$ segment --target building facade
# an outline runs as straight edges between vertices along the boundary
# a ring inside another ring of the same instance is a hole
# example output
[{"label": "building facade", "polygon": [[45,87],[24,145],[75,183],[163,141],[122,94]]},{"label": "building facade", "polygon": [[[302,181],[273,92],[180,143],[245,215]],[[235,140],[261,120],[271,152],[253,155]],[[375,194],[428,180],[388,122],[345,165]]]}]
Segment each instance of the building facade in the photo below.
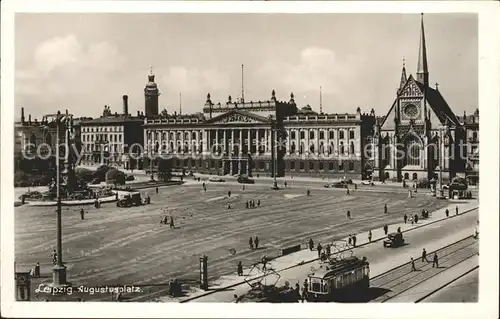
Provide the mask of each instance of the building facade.
[{"label": "building facade", "polygon": [[168,114],[144,120],[145,162],[144,166],[155,170],[160,158],[172,158],[174,167],[199,172],[222,175],[249,174],[272,175],[275,171],[277,176],[305,174],[309,175],[348,176],[359,177],[364,174],[365,160],[361,152],[364,142],[363,136],[370,134],[374,123],[374,111],[370,114],[361,114],[359,107],[355,114],[327,114],[314,112],[310,106],[298,109],[292,92],[288,101],[278,101],[274,89],[269,100],[256,102],[234,101],[229,97],[226,103],[213,104],[209,93],[202,113],[187,115]]},{"label": "building facade", "polygon": [[80,163],[84,165],[101,165],[105,164],[126,169],[138,169],[144,143],[142,126],[144,117],[140,112],[135,116],[131,116],[128,112],[128,95],[123,95],[123,112],[120,114],[116,113],[112,113],[109,106],[105,106],[101,117],[94,119],[80,121],[81,140],[82,150]]},{"label": "building facade", "polygon": [[464,144],[466,139],[464,127],[439,91],[437,83],[434,89],[429,86],[429,75],[423,18],[422,14],[419,54],[416,78],[411,75],[407,78],[405,66],[403,65],[400,83],[395,99],[386,116],[375,125],[374,134],[372,141],[374,151],[371,163],[374,167],[374,178],[378,180],[420,180],[436,178],[447,180],[456,176],[465,174]]},{"label": "building facade", "polygon": [[479,108],[474,113],[468,116],[465,112],[461,120],[465,128],[466,134],[466,177],[471,184],[477,184],[479,181]]}]

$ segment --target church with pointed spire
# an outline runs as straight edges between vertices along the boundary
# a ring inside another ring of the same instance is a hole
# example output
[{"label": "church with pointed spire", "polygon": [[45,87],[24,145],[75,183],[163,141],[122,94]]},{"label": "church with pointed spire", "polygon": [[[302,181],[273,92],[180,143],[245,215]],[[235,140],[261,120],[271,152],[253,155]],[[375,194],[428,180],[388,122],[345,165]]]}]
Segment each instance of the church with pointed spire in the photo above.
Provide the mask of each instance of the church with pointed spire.
[{"label": "church with pointed spire", "polygon": [[440,92],[437,83],[434,88],[429,85],[429,69],[427,57],[427,50],[424,26],[424,18],[421,14],[419,50],[416,74],[415,78],[411,73],[408,77],[404,60],[399,86],[396,91],[396,96],[386,115],[378,119],[375,125],[372,143],[372,160],[368,161],[368,170],[373,170],[373,176],[374,180],[411,181],[428,181],[440,183],[451,179],[456,176],[463,176],[465,172],[465,160],[459,155],[464,153],[465,131],[461,122]]}]

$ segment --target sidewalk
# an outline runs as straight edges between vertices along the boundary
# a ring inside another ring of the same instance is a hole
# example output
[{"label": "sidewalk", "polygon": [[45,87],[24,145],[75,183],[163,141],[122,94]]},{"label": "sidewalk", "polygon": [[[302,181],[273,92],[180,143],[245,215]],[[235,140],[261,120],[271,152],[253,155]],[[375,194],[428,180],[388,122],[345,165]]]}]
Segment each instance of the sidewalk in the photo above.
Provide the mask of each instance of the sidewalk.
[{"label": "sidewalk", "polygon": [[[258,278],[260,274],[257,274],[255,270],[250,273],[251,268],[244,268],[244,279],[235,273],[230,275],[224,276],[214,281],[210,282],[209,290],[223,290],[195,300],[200,302],[207,301],[216,301],[219,294],[225,295],[230,293],[230,297],[239,290],[239,294],[244,293],[251,288],[245,284],[232,289],[233,286]],[[301,264],[311,263],[317,259],[318,255],[317,250],[311,251],[307,249],[302,249],[301,251],[277,258],[267,264],[281,274],[281,281],[287,280],[282,271],[289,269]],[[389,225],[388,233],[395,232],[399,226],[403,233],[447,218],[444,211],[449,208],[450,214],[450,218],[454,218],[456,203],[450,203],[450,205],[436,211],[432,212],[428,220],[419,220],[418,224],[411,225],[411,223],[406,224],[402,223]],[[183,302],[195,297],[201,296],[208,293],[205,291],[197,289],[186,296],[178,298],[173,298],[169,296],[159,297],[159,302]],[[458,204],[459,213],[478,207],[478,200],[472,200]],[[391,263],[383,265],[371,265],[371,276],[374,276],[392,264],[401,262],[394,259]],[[382,228],[372,229],[372,243],[386,238]],[[368,243],[368,232],[356,234],[357,240],[357,246],[362,246]],[[347,237],[336,241],[338,243],[347,242]],[[466,236],[469,232],[464,232],[456,235]],[[441,241],[436,241],[434,245],[441,244]],[[221,297],[225,301],[228,296]],[[429,252],[431,247],[427,245]],[[310,268],[310,266],[305,265],[304,267]],[[399,265],[395,264],[393,267]]]}]

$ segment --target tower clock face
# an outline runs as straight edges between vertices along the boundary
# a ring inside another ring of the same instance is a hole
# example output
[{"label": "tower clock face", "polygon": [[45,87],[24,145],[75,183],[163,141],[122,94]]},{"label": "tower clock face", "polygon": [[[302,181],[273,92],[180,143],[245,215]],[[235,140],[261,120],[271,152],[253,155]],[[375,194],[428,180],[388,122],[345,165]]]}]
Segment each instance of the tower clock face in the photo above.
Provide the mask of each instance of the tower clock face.
[{"label": "tower clock face", "polygon": [[413,104],[409,104],[405,106],[403,111],[405,116],[410,119],[414,119],[418,117],[419,113],[419,110],[417,106]]}]

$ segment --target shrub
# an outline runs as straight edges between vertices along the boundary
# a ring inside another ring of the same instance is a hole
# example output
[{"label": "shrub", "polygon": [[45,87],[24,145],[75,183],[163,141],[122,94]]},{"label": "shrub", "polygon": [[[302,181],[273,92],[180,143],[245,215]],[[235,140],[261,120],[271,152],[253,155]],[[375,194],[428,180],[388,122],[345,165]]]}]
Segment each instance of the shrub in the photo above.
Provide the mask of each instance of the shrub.
[{"label": "shrub", "polygon": [[98,179],[100,182],[106,180],[106,173],[113,168],[108,167],[110,166],[103,165],[99,167],[98,167],[96,171],[94,172],[93,177]]},{"label": "shrub", "polygon": [[125,173],[122,172],[116,169],[113,168],[108,170],[105,176],[105,179],[107,184],[124,185],[126,177],[125,178]]},{"label": "shrub", "polygon": [[77,179],[77,180],[85,182],[85,183],[89,183],[94,177],[94,172],[88,169],[82,168],[76,168],[75,171],[75,175]]}]

